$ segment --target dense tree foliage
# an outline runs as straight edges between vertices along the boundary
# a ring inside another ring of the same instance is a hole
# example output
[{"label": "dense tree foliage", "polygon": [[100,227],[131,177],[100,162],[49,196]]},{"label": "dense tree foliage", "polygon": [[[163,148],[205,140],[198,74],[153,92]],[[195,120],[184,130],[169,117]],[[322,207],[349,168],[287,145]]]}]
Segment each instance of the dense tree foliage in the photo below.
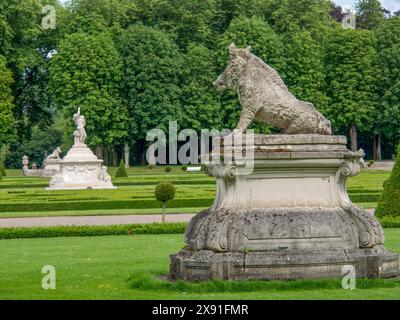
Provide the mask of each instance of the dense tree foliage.
[{"label": "dense tree foliage", "polygon": [[120,95],[121,91],[122,71],[122,61],[110,35],[106,33],[101,33],[94,35],[79,33],[66,36],[60,43],[56,54],[51,59],[49,71],[50,75],[49,87],[53,100],[57,104],[57,108],[64,110],[72,129],[72,116],[80,106],[82,114],[87,118],[88,144],[92,146],[109,145],[118,142],[126,136],[126,111]]},{"label": "dense tree foliage", "polygon": [[337,26],[330,14],[331,12],[331,2],[327,0],[322,0],[318,1],[312,0],[282,0],[279,7],[273,14],[274,25],[278,34],[293,33],[303,30],[309,31],[314,40],[322,41],[328,30]]},{"label": "dense tree foliage", "polygon": [[182,90],[181,94],[182,114],[182,127],[194,129],[198,132],[204,128],[209,128],[222,129],[219,96],[217,92],[212,88],[212,84],[215,79],[216,70],[215,53],[204,46],[192,43],[188,47],[187,52],[183,58],[185,68],[182,71]]},{"label": "dense tree foliage", "polygon": [[295,96],[302,100],[312,102],[319,111],[326,112],[328,108],[328,99],[325,92],[326,89],[322,50],[315,40],[312,39],[311,34],[307,31],[302,31],[291,34],[285,34],[282,41],[286,43],[285,50],[286,70],[285,68],[286,82]]},{"label": "dense tree foliage", "polygon": [[[70,0],[62,3],[58,0],[2,0],[0,6],[0,160],[7,156],[6,166],[19,167],[22,154],[28,154],[34,162],[40,163],[46,153],[60,143],[66,149],[71,142],[72,125],[71,116],[79,106],[88,121],[88,142],[108,164],[117,164],[122,157],[123,145],[128,143],[132,148],[131,162],[143,162],[146,145],[145,136],[153,128],[167,129],[169,120],[177,121],[180,128],[207,129],[234,128],[242,109],[235,93],[228,91],[221,94],[211,84],[226,66],[228,59],[228,45],[233,42],[240,47],[252,46],[252,52],[278,70],[290,90],[300,99],[311,102],[332,121],[334,133],[350,135],[353,149],[359,146],[366,150],[368,158],[391,157],[400,138],[400,18],[389,14],[378,0],[355,0],[358,30],[344,30],[341,25],[345,12],[331,0]],[[47,13],[42,10],[44,5],[54,5],[57,20],[55,29],[42,28],[42,20]],[[268,132],[276,129],[254,123],[252,127],[261,132]]]},{"label": "dense tree foliage", "polygon": [[356,3],[356,9],[357,13],[356,20],[356,24],[357,28],[361,29],[365,29],[372,30],[376,28],[383,22],[384,14],[384,10],[379,0],[358,0]]},{"label": "dense tree foliage", "polygon": [[[177,46],[171,40],[166,33],[147,26],[135,25],[126,30],[122,35],[120,41],[121,52],[124,59],[124,91],[130,122],[130,138],[137,142],[138,153],[143,156],[147,132],[154,128],[159,128],[168,131],[168,121],[175,121],[180,122],[182,118],[182,112],[180,106],[180,77],[182,65],[182,58]],[[143,157],[139,161],[144,162]]]},{"label": "dense tree foliage", "polygon": [[374,34],[366,30],[352,30],[338,29],[331,33],[327,42],[325,55],[326,63],[327,94],[330,99],[330,106],[327,110],[328,117],[332,120],[333,127],[336,132],[344,132],[348,131],[351,139],[351,147],[354,152],[357,148],[357,129],[364,131],[370,130],[372,126],[373,116],[378,102],[377,91],[377,75],[380,71],[379,69],[377,53],[375,47],[375,38]]},{"label": "dense tree foliage", "polygon": [[4,57],[0,56],[0,145],[6,144],[12,137],[14,127],[12,110],[14,106],[13,103],[13,99],[11,89],[11,84],[13,83],[12,74],[10,70],[6,66],[6,62]]},{"label": "dense tree foliage", "polygon": [[[376,31],[377,41],[377,47],[382,70],[381,79],[379,86],[379,91],[380,101],[377,114],[375,118],[375,126],[374,130],[376,143],[376,147],[380,147],[380,143],[381,135],[384,135],[386,139],[396,141],[400,133],[399,127],[400,119],[400,17],[396,17],[382,22]],[[375,152],[379,159],[381,155],[380,148]]]}]

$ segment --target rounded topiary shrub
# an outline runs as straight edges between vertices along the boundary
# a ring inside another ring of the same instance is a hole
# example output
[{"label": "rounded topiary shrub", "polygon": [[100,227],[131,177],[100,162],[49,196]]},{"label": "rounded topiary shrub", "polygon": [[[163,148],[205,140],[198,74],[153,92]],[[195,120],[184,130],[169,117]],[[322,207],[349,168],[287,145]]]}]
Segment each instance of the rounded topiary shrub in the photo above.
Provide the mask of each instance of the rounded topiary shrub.
[{"label": "rounded topiary shrub", "polygon": [[167,166],[166,168],[165,166],[165,172],[167,173],[171,172],[171,167]]},{"label": "rounded topiary shrub", "polygon": [[161,182],[156,186],[155,191],[155,197],[158,201],[162,202],[163,207],[162,216],[162,222],[165,222],[165,215],[166,205],[167,201],[172,200],[174,198],[176,190],[174,186],[171,183],[167,182]]},{"label": "rounded topiary shrub", "polygon": [[181,168],[182,171],[187,171],[187,167],[188,169],[187,165],[182,165]]},{"label": "rounded topiary shrub", "polygon": [[128,176],[125,166],[124,161],[121,159],[119,166],[115,174],[115,177],[128,177]]},{"label": "rounded topiary shrub", "polygon": [[155,168],[157,166],[153,164],[149,164],[148,166],[148,170],[149,168],[150,170]]},{"label": "rounded topiary shrub", "polygon": [[399,145],[394,167],[390,177],[384,184],[384,188],[376,210],[376,216],[380,217],[387,216],[400,216],[400,145]]}]

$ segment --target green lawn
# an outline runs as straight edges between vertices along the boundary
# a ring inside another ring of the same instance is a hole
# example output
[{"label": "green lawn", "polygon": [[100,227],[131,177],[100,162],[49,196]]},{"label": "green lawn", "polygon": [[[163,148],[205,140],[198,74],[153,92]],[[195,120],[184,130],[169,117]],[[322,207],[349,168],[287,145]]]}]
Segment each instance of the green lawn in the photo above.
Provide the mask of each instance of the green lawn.
[{"label": "green lawn", "polygon": [[[318,281],[259,283],[257,286],[245,283],[235,289],[215,290],[211,283],[209,293],[207,284],[201,288],[201,292],[179,288],[165,289],[165,287],[146,283],[146,276],[153,274],[159,275],[168,273],[169,254],[176,252],[182,247],[182,235],[137,235],[133,236],[117,236],[0,240],[1,259],[0,268],[0,299],[400,299],[400,280],[370,281],[358,281],[356,290],[350,291],[341,289],[341,280]],[[42,270],[43,265],[53,265],[57,270],[57,287],[54,291],[41,289]],[[400,229],[386,229],[386,245],[389,250],[400,253]],[[136,280],[133,290],[132,283],[127,281],[130,277]],[[138,283],[137,279],[144,279],[142,283]]]},{"label": "green lawn", "polygon": [[[48,184],[48,179],[33,177],[23,177],[20,170],[7,170],[7,175],[0,183],[0,217],[56,216],[67,215],[96,215],[160,213],[161,204],[154,199],[154,186],[161,181],[171,181],[176,187],[177,191],[175,199],[167,205],[171,213],[188,213],[197,212],[212,204],[215,193],[215,183],[213,178],[207,176],[202,172],[190,173],[182,171],[179,166],[172,166],[172,173],[165,173],[163,167],[159,166],[151,170],[146,167],[133,167],[128,169],[129,178],[113,178],[113,183],[119,187],[115,190],[81,190],[49,191],[44,189]],[[363,170],[360,175],[349,179],[348,184],[349,194],[354,203],[366,208],[374,208],[382,191],[383,182],[389,177],[390,171]],[[115,171],[115,167],[110,169],[111,174]]]}]

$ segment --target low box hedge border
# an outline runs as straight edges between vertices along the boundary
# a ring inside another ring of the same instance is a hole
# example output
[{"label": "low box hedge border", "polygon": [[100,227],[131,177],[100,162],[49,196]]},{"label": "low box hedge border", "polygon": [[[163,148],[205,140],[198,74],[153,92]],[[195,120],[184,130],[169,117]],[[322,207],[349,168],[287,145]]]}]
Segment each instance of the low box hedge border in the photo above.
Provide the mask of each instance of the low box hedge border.
[{"label": "low box hedge border", "polygon": [[37,227],[22,227],[0,228],[0,240],[9,239],[38,238],[63,237],[97,236],[116,235],[154,234],[183,234],[185,230],[187,223],[181,222],[183,223],[159,223],[139,224],[92,226],[59,226]]},{"label": "low box hedge border", "polygon": [[[65,200],[49,202],[15,203],[0,203],[0,212],[15,212],[38,211],[63,211],[76,210],[117,209],[138,209],[157,208],[161,208],[162,203],[154,199],[130,200],[104,200],[98,201],[94,199],[96,201],[69,201]],[[167,202],[170,208],[195,207],[206,207],[211,205],[215,199],[212,198],[200,198],[196,199],[178,199]]]},{"label": "low box hedge border", "polygon": [[[117,225],[93,226],[60,226],[38,227],[26,227],[0,228],[0,240],[9,239],[38,238],[63,237],[96,236],[119,235],[152,234],[183,234],[188,223],[182,222],[180,223],[162,223],[140,224]],[[384,229],[385,228],[400,228],[400,217],[385,217],[379,219]]]},{"label": "low box hedge border", "polygon": [[[92,201],[74,201],[61,199],[50,202],[13,203],[0,203],[0,212],[15,212],[38,211],[65,211],[76,210],[117,209],[140,209],[157,208],[161,207],[161,203],[155,199],[117,200],[101,200],[93,198]],[[209,207],[213,202],[215,198],[203,198],[189,199],[175,199],[167,203],[170,208],[193,207]],[[367,194],[363,195],[357,194],[350,194],[350,197],[353,202],[378,202],[380,194]]]}]

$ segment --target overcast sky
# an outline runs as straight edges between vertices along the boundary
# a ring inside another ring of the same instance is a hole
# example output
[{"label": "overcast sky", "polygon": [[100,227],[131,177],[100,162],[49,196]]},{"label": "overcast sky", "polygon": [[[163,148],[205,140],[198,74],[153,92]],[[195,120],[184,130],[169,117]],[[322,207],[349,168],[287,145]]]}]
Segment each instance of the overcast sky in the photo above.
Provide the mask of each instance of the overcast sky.
[{"label": "overcast sky", "polygon": [[[400,10],[400,0],[381,0],[383,7],[391,11],[391,12],[395,12],[399,10]],[[353,8],[353,6],[355,2],[355,0],[333,0],[335,3],[341,6],[343,7],[341,8]]]}]

